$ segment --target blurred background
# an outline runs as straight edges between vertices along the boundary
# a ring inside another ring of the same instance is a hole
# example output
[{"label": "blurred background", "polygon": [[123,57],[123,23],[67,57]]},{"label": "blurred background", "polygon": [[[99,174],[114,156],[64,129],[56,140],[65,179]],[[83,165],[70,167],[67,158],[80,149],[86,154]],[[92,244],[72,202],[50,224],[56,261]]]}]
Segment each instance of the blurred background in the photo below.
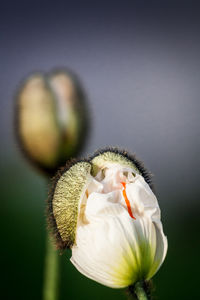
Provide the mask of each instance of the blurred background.
[{"label": "blurred background", "polygon": [[[135,153],[154,174],[154,180],[162,212],[162,218],[165,232],[168,237],[169,249],[166,261],[154,279],[156,299],[188,299],[194,297],[198,298],[200,237],[199,168],[199,115],[200,103],[199,99],[200,83],[200,11],[198,3],[194,1],[90,1],[42,1],[0,1],[0,126],[1,214],[0,218],[1,238],[1,268],[2,282],[1,294],[4,299],[42,299],[43,269],[45,250],[45,202],[48,190],[46,180],[32,168],[22,156],[14,136],[13,114],[14,110],[14,97],[20,81],[34,71],[48,71],[56,67],[69,67],[78,74],[87,92],[91,114],[92,129],[88,143],[83,154],[91,153],[98,148],[110,145],[123,147]],[[60,299],[125,299],[124,291],[109,289],[82,276],[69,262],[70,250],[61,256],[61,271]]]}]

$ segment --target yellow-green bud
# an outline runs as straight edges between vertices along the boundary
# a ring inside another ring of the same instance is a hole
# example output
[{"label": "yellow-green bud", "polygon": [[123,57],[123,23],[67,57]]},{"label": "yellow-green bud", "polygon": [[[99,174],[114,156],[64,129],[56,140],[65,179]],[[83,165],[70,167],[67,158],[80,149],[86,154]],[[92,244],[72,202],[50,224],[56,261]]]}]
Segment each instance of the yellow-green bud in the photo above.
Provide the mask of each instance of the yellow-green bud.
[{"label": "yellow-green bud", "polygon": [[61,70],[46,74],[36,73],[25,80],[18,93],[17,98],[16,123],[18,140],[27,157],[37,166],[48,174],[53,174],[57,168],[64,164],[69,159],[77,155],[83,146],[87,132],[88,126],[87,107],[85,101],[85,96],[82,88],[77,78],[71,73]]}]

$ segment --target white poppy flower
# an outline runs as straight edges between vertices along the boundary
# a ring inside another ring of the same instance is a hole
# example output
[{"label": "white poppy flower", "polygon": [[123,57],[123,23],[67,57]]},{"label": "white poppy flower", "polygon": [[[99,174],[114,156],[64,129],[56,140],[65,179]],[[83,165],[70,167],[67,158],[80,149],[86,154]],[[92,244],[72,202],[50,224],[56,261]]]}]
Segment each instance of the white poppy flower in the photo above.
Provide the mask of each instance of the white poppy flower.
[{"label": "white poppy flower", "polygon": [[[164,260],[167,250],[167,240],[163,232],[162,225],[160,218],[160,211],[156,197],[142,175],[146,174],[139,164],[126,157],[121,153],[107,151],[95,157],[88,162],[79,163],[64,173],[56,183],[55,192],[52,199],[54,217],[57,225],[57,229],[60,236],[69,245],[69,236],[75,227],[71,244],[72,254],[71,261],[78,270],[86,276],[100,283],[113,288],[122,288],[133,284],[141,280],[148,280],[156,273]],[[67,227],[63,223],[64,217],[69,207],[69,202],[63,201],[63,197],[69,200],[69,191],[66,195],[67,188],[63,186],[71,181],[70,189],[78,179],[81,187],[78,191],[79,199],[76,206],[77,210],[75,226],[72,229],[72,214],[68,217],[71,221],[67,221],[69,234],[65,235]],[[72,183],[74,169],[80,170],[80,166],[82,170]],[[64,202],[65,209],[60,209]]]}]

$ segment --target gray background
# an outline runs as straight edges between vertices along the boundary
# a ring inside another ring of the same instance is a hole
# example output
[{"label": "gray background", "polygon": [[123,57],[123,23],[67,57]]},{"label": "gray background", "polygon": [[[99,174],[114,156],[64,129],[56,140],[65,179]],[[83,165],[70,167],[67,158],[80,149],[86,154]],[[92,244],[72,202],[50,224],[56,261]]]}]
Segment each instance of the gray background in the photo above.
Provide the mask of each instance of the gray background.
[{"label": "gray background", "polygon": [[[44,213],[45,185],[45,180],[33,170],[23,158],[14,138],[13,127],[13,114],[14,96],[20,81],[33,71],[48,71],[56,67],[69,67],[78,74],[88,94],[91,117],[92,128],[85,154],[92,152],[100,147],[112,145],[128,149],[142,159],[153,174],[162,212],[164,227],[169,239],[169,254],[165,264],[157,276],[158,296],[163,299],[176,296],[182,299],[188,299],[189,295],[197,295],[193,285],[197,271],[199,242],[199,137],[200,41],[200,31],[199,4],[193,1],[105,1],[93,2],[82,1],[44,2],[0,1],[0,129],[1,143],[0,154],[2,205],[1,229],[4,242],[3,250],[5,293],[9,299],[14,297],[24,299],[39,299],[41,294],[45,231]],[[74,298],[93,299],[95,294],[97,300],[107,296],[120,299],[117,292],[103,287],[84,278],[68,264],[71,276],[63,276],[63,300],[68,292]],[[75,286],[71,281],[70,288],[66,288],[65,279],[78,283],[81,277],[80,290],[74,291]],[[65,270],[66,256],[61,264]],[[187,281],[186,287],[180,287]]]}]

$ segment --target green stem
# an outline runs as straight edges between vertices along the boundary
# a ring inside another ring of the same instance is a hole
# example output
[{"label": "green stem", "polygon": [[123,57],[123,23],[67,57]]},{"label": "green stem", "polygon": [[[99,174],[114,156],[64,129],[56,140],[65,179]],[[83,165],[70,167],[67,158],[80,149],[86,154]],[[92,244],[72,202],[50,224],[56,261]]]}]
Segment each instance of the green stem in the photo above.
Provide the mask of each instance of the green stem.
[{"label": "green stem", "polygon": [[58,298],[58,277],[59,259],[58,254],[54,247],[51,239],[49,234],[47,234],[46,254],[45,263],[44,281],[43,296],[43,300],[57,300]]},{"label": "green stem", "polygon": [[137,282],[134,287],[134,291],[138,299],[139,300],[148,300],[148,298],[143,286],[143,282]]}]

